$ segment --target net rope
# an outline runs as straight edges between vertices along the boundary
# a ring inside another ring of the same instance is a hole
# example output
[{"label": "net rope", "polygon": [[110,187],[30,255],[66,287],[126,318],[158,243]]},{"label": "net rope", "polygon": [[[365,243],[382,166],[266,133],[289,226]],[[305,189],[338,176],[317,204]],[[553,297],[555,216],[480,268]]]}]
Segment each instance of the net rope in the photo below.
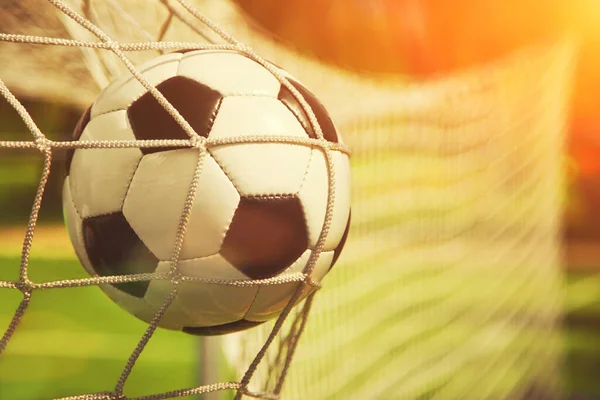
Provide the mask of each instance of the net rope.
[{"label": "net rope", "polygon": [[[277,335],[294,304],[298,302],[306,284],[317,289],[321,286],[311,279],[311,273],[323,249],[331,223],[335,192],[335,173],[332,167],[332,150],[350,153],[345,145],[328,142],[324,137],[314,113],[303,97],[281,72],[246,46],[234,39],[204,15],[183,0],[176,0],[191,16],[225,40],[230,45],[208,45],[204,43],[159,42],[121,44],[115,41],[88,18],[79,14],[61,0],[48,0],[57,9],[98,38],[102,43],[0,33],[0,41],[36,44],[95,48],[108,50],[118,57],[129,71],[174,119],[189,136],[189,140],[158,140],[58,142],[47,139],[24,108],[0,78],[0,93],[17,112],[33,135],[35,141],[0,141],[0,148],[35,148],[44,155],[44,166],[29,220],[23,246],[19,282],[0,281],[0,287],[20,290],[24,297],[0,342],[0,355],[7,345],[27,309],[34,290],[169,279],[175,287],[152,321],[128,360],[120,376],[113,392],[102,394],[86,394],[67,398],[84,400],[101,399],[126,399],[123,392],[125,384],[136,362],[158,326],[160,320],[175,297],[181,282],[190,281],[217,285],[250,286],[275,285],[293,282],[302,282],[275,323],[272,331],[239,383],[228,383],[204,385],[200,387],[141,397],[137,399],[161,399],[205,393],[227,389],[236,389],[239,399],[243,394],[258,398],[278,398],[277,393],[282,386],[285,374],[278,377],[277,392],[260,394],[249,392],[248,385],[267,350]],[[39,283],[33,282],[28,278],[28,263],[43,196],[50,173],[53,149],[90,149],[164,147],[171,146],[198,148],[200,153],[179,224],[171,259],[170,273],[136,274],[125,276],[112,276]],[[213,147],[240,143],[284,143],[318,149],[324,153],[329,174],[328,196],[325,221],[315,247],[302,273],[293,273],[272,278],[256,280],[234,280],[202,279],[182,275],[178,270],[179,259],[206,152]],[[260,64],[274,75],[292,94],[304,109],[318,139],[293,138],[277,136],[250,136],[221,139],[207,139],[197,134],[189,124],[158,90],[146,80],[124,53],[128,51],[182,49],[223,49],[239,51]],[[181,14],[169,3],[164,1],[169,11],[165,26],[171,18],[180,18]],[[313,292],[302,307],[302,328],[310,308]],[[285,366],[291,361],[291,350],[286,359]],[[300,334],[302,329],[298,329],[296,335]]]},{"label": "net rope", "polygon": [[[0,141],[0,149],[38,149],[45,161],[23,244],[19,281],[0,281],[0,288],[17,289],[24,295],[0,343],[0,353],[6,348],[29,304],[33,290],[163,279],[179,282],[193,279],[177,274],[178,259],[203,157],[199,158],[177,234],[169,273],[37,282],[28,279],[29,255],[55,149],[156,147],[171,146],[198,148],[203,155],[209,147],[245,142],[280,142],[318,148],[326,155],[330,181],[327,216],[318,244],[303,272],[265,280],[243,281],[195,280],[220,285],[252,286],[299,282],[319,288],[309,277],[329,229],[335,179],[331,165],[331,151],[349,152],[346,146],[326,142],[312,111],[292,85],[265,58],[280,65],[306,83],[329,109],[353,151],[353,223],[348,246],[324,288],[293,309],[294,298],[276,321],[223,339],[229,362],[241,373],[238,381],[212,384],[144,396],[135,399],[164,399],[233,390],[237,398],[306,399],[561,399],[559,328],[561,314],[559,230],[562,146],[573,55],[571,43],[554,42],[528,48],[496,63],[415,86],[389,78],[375,79],[319,65],[251,33],[254,28],[227,17],[216,23],[184,0],[159,0],[162,7],[156,34],[123,9],[124,3],[105,1],[143,41],[118,40],[94,5],[97,1],[85,0],[79,14],[63,0],[48,0],[57,10],[71,35],[93,41],[0,32],[0,42],[78,49],[97,87],[69,101],[85,105],[122,67],[140,81],[187,133],[190,140],[64,142],[48,140],[1,79],[0,93],[17,112],[34,137],[28,141]],[[166,99],[135,70],[133,59],[138,52],[194,48],[238,50],[270,70],[304,107],[319,139],[307,140],[277,137],[210,139],[199,137]],[[102,400],[132,399],[124,395],[124,385],[178,288],[178,284],[135,347],[112,392],[84,394],[63,399]],[[179,22],[203,42],[173,40],[172,28]],[[210,13],[228,15],[226,1],[202,3]],[[24,94],[31,90],[23,83]]]}]

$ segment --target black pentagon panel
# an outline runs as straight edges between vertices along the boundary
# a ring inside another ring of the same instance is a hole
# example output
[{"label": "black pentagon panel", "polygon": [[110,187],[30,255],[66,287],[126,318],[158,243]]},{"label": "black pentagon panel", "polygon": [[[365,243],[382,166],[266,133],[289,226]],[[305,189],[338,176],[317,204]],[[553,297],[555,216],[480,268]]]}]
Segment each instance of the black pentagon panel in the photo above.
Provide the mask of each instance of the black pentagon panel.
[{"label": "black pentagon panel", "polygon": [[[83,222],[83,238],[86,251],[93,268],[99,276],[117,276],[144,273],[151,273],[155,271],[159,261],[148,249],[139,238],[121,212],[87,218]],[[149,285],[149,281],[133,282],[114,284],[115,287],[133,296],[143,298]]]},{"label": "black pentagon panel", "polygon": [[[73,132],[72,137],[72,141],[78,141],[81,137],[85,128],[91,119],[91,105],[84,113],[80,118]],[[71,164],[75,149],[68,149],[66,154],[65,165],[65,172],[68,176]]]},{"label": "black pentagon panel", "polygon": [[205,327],[184,327],[182,331],[189,334],[201,336],[213,336],[220,335],[242,331],[262,324],[264,323],[264,321],[260,322],[250,321],[243,319],[230,323],[221,325]]},{"label": "black pentagon panel", "polygon": [[346,227],[342,236],[340,242],[335,250],[334,249],[334,254],[332,262],[329,268],[330,271],[333,266],[334,266],[341,254],[346,243],[348,236],[351,224],[351,211],[350,211]]},{"label": "black pentagon panel", "polygon": [[[325,108],[316,97],[304,86],[292,78],[288,78],[289,82],[297,89],[311,108],[314,113],[323,133],[325,139],[330,142],[339,143],[336,129],[332,120]],[[301,105],[287,88],[282,85],[279,93],[278,98],[296,117],[308,134],[310,138],[317,139],[315,131],[310,123],[308,116]]]},{"label": "black pentagon panel", "polygon": [[[222,94],[190,78],[179,76],[175,76],[155,86],[200,136],[207,137],[210,131],[222,100]],[[135,136],[139,140],[184,139],[188,139],[188,135],[175,120],[158,102],[150,92],[147,92],[129,106],[127,114]],[[177,147],[163,147],[159,148],[142,148],[142,152],[146,154],[175,149]]]},{"label": "black pentagon panel", "polygon": [[300,200],[294,196],[275,198],[242,197],[221,247],[220,254],[237,269],[252,279],[265,279],[275,276],[283,271],[296,261],[308,247],[308,233]]}]

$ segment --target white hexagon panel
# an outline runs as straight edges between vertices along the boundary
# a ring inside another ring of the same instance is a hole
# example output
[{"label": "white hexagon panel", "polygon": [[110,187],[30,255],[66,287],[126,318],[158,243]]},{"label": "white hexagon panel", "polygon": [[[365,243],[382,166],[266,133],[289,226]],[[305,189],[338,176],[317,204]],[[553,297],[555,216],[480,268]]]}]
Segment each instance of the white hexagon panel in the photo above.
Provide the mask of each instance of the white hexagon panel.
[{"label": "white hexagon panel", "polygon": [[[75,150],[70,161],[69,172],[72,198],[82,218],[106,214],[120,210],[132,177],[142,157],[141,149],[134,148],[126,148],[124,149],[79,149]],[[79,141],[102,141],[135,140],[134,135],[129,125],[125,111],[115,111],[92,118],[82,131]]]},{"label": "white hexagon panel", "polygon": [[[127,220],[142,240],[159,260],[170,260],[173,254],[175,241],[186,201],[198,162],[200,151],[196,149],[181,149],[154,153],[144,156],[131,182],[130,188],[124,203],[123,212]],[[204,152],[196,193],[187,226],[183,246],[179,258],[184,259],[205,257],[218,253],[221,244],[240,199],[239,195],[231,182],[209,154]]]},{"label": "white hexagon panel", "polygon": [[[305,181],[298,195],[303,205],[309,233],[309,246],[313,247],[316,245],[324,225],[327,207],[329,183],[325,153],[321,151],[315,150],[312,157]],[[350,166],[348,156],[340,151],[331,151],[335,183],[335,192],[332,217],[330,227],[325,244],[324,251],[335,250],[346,234],[350,224]]]},{"label": "white hexagon panel", "polygon": [[[258,287],[240,287],[210,283],[184,281],[180,285],[176,296],[169,308],[169,312],[181,315],[182,329],[191,333],[206,335],[219,334],[248,324],[244,317],[257,293]],[[180,273],[187,277],[212,279],[228,281],[237,280],[247,280],[248,278],[234,268],[220,255],[216,255],[208,257],[182,261],[178,265]],[[173,289],[173,285],[167,281],[152,281],[145,297],[147,302],[155,309],[160,308],[166,297]],[[170,262],[160,262],[157,272],[167,272],[171,267]]]},{"label": "white hexagon panel", "polygon": [[[298,191],[304,178],[311,154],[311,148],[307,146],[282,143],[261,143],[245,144],[231,144],[212,148],[211,153],[234,183],[241,195],[252,196],[286,194],[292,194]],[[223,100],[209,137],[214,138],[277,136],[300,138],[308,138],[304,129],[294,115],[278,99],[262,97],[228,97]]]},{"label": "white hexagon panel", "polygon": [[178,72],[179,75],[193,79],[216,90],[225,96],[243,95],[248,96],[263,96],[276,97],[280,87],[279,81],[274,75],[257,62],[238,52],[226,50],[196,50],[187,52],[183,55]]}]

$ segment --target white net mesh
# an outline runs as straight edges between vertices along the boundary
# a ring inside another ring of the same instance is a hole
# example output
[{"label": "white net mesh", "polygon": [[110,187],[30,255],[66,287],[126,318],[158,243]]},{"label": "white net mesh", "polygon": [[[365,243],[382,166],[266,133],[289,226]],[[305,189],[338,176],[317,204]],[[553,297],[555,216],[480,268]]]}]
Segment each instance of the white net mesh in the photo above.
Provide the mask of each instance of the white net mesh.
[{"label": "white net mesh", "polygon": [[[353,152],[353,223],[346,250],[316,296],[309,319],[305,319],[313,298],[290,316],[268,350],[264,347],[274,323],[226,337],[222,343],[228,362],[251,391],[270,398],[308,399],[561,399],[559,334],[561,285],[559,245],[562,147],[572,64],[572,47],[567,43],[546,43],[524,49],[498,63],[424,84],[410,84],[390,78],[371,78],[331,68],[297,55],[257,32],[229,1],[197,1],[193,4],[262,57],[290,71],[314,91],[331,113]],[[125,68],[112,52],[77,42],[64,42],[62,47],[25,44],[48,39],[3,35],[0,39],[23,43],[1,43],[0,66],[10,61],[14,67],[0,69],[0,79],[21,94],[87,106],[110,79]],[[71,0],[70,4],[120,44],[122,50],[187,47],[219,39],[177,1],[133,2]],[[3,30],[9,33],[73,38],[87,42],[96,41],[91,34],[46,2],[29,0],[0,9]],[[156,55],[155,51],[133,51],[126,54],[135,63]],[[167,393],[154,398],[166,398],[203,392],[204,388]],[[40,68],[50,55],[62,68]],[[224,384],[210,389],[238,388],[238,384]],[[264,352],[266,358],[258,365],[251,362]],[[108,394],[89,398],[112,398]],[[75,91],[64,91],[77,83]]]},{"label": "white net mesh", "polygon": [[[558,327],[561,312],[560,289],[559,219],[563,129],[568,92],[569,48],[559,45],[526,50],[493,66],[423,86],[395,86],[361,81],[356,77],[344,79],[331,72],[327,76],[294,60],[277,62],[297,72],[329,104],[353,150],[353,223],[347,250],[315,300],[311,317],[301,341],[284,391],[286,398],[401,399],[502,399],[511,398],[542,399],[561,398],[557,367],[560,363]],[[229,339],[240,342],[231,356],[242,371],[255,351],[263,344],[268,326]],[[269,381],[270,373],[265,367],[260,376],[265,383]]]}]

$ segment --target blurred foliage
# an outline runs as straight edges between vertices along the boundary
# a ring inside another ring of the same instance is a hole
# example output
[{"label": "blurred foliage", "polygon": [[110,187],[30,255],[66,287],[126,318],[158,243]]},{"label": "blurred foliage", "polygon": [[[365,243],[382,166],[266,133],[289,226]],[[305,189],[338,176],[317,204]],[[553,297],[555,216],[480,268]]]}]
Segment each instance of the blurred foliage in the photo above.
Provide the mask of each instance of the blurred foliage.
[{"label": "blurred foliage", "polygon": [[566,295],[566,306],[567,312],[564,320],[565,332],[565,342],[566,358],[565,362],[566,382],[569,393],[580,395],[572,400],[592,400],[600,397],[600,382],[598,378],[600,367],[600,275],[595,274],[570,272],[567,278]]},{"label": "blurred foliage", "polygon": [[[40,179],[43,166],[43,157],[37,150],[0,149],[0,208],[2,212],[0,216],[0,223],[7,224],[17,223],[24,224],[28,219]],[[41,102],[28,99],[21,99],[21,101],[43,133],[49,138],[55,140],[67,140],[79,116],[79,111],[61,105]],[[60,220],[62,216],[61,190],[64,173],[64,158],[66,154],[65,150],[54,150],[51,173],[44,196],[43,205],[40,216],[40,222],[50,222]],[[0,102],[0,140],[21,141],[32,140],[33,137],[14,109],[2,98]]]}]

